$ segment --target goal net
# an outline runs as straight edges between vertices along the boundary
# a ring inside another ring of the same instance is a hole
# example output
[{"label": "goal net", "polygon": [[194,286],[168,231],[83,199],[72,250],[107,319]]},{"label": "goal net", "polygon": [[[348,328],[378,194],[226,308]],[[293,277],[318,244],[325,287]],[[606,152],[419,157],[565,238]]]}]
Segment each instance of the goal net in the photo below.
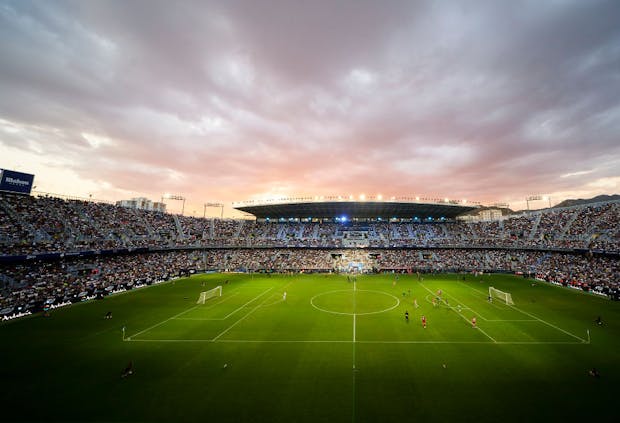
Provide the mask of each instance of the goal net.
[{"label": "goal net", "polygon": [[199,298],[197,302],[197,304],[205,304],[205,301],[209,299],[214,297],[218,297],[222,295],[222,286],[218,286],[208,291],[201,292]]},{"label": "goal net", "polygon": [[506,304],[510,305],[514,305],[512,298],[510,293],[504,292],[493,287],[489,287],[489,297],[492,298],[497,298],[505,302]]}]

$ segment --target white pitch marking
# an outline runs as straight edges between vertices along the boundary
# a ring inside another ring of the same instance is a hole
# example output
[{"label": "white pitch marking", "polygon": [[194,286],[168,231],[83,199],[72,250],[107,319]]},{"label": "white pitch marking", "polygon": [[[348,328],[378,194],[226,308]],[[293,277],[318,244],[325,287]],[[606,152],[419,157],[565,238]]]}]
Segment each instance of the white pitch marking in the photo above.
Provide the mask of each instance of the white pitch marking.
[{"label": "white pitch marking", "polygon": [[[222,340],[200,339],[130,339],[126,338],[124,342],[168,342],[166,343],[178,342],[193,343],[191,342],[218,343],[260,343],[283,344],[293,343],[306,344],[330,344],[353,344],[353,340],[250,340],[228,339]],[[582,342],[560,341],[499,341],[495,342],[485,341],[355,341],[355,343],[366,344],[437,344],[476,344],[501,345],[588,345]]]},{"label": "white pitch marking", "polygon": [[[310,300],[312,307],[320,311],[333,314],[342,315],[353,315],[354,313],[339,312],[320,308],[314,304],[314,299],[321,296],[333,293],[340,292],[352,292],[347,290],[332,290],[334,291],[329,291],[318,294],[311,298]],[[375,312],[359,313],[354,314],[361,315],[367,315],[384,313],[392,310],[400,305],[400,300],[396,297],[388,293],[382,291],[370,290],[360,290],[360,292],[371,292],[383,294],[391,297],[396,300],[396,304],[393,306],[384,310],[380,310]]]},{"label": "white pitch marking", "polygon": [[[220,337],[226,333],[235,326],[250,315],[256,310],[263,305],[263,304],[266,300],[261,303],[253,308],[253,309],[230,326],[214,338],[213,337],[213,341],[217,341]],[[254,299],[256,299],[273,289],[273,287],[267,290],[257,297]],[[268,300],[271,297],[267,297]]]},{"label": "white pitch marking", "polygon": [[[476,330],[477,329],[486,336],[490,339],[495,343],[497,343],[497,341],[478,326],[476,326]],[[462,315],[463,314],[457,311],[457,314],[461,317],[467,322],[470,323],[469,319],[466,317]],[[420,284],[421,286],[429,292],[430,292],[432,296],[433,292],[429,290],[426,286],[421,283]],[[475,313],[476,312],[472,309],[473,312]]]},{"label": "white pitch marking", "polygon": [[539,318],[536,316],[522,310],[514,306],[510,305],[508,306],[518,311],[535,319],[553,328],[579,340],[584,343],[588,342],[584,339],[579,337],[569,332],[550,323],[544,320]]},{"label": "white pitch marking", "polygon": [[[578,339],[584,343],[585,343],[589,342],[567,331],[541,319],[516,307],[517,306],[510,305],[506,305],[516,310],[521,313],[533,318],[553,328],[577,339]],[[475,291],[477,291],[484,294],[483,292],[466,284],[463,285],[465,285],[471,289]]]},{"label": "white pitch marking", "polygon": [[[226,298],[218,302],[213,302],[206,306],[204,309],[208,309],[213,308],[221,304],[235,296],[239,294],[239,292],[234,292],[233,294],[226,296]],[[224,320],[227,318],[225,317],[223,318],[173,318],[176,320],[202,320],[206,321],[219,320]]]},{"label": "white pitch marking", "polygon": [[267,290],[251,300],[247,302],[246,303],[230,313],[223,318],[222,320],[226,320],[229,317],[236,313],[247,305],[259,298],[267,292],[274,288],[272,287]]},{"label": "white pitch marking", "polygon": [[[468,285],[461,281],[456,281],[475,291],[480,293],[484,298],[488,298],[488,294],[485,292],[478,289],[472,287]],[[505,308],[503,307],[499,307],[496,303],[492,302],[488,303],[488,304],[495,308],[499,310],[505,310]],[[504,305],[504,303],[500,303],[502,302],[498,303]]]},{"label": "white pitch marking", "polygon": [[132,338],[148,331],[163,324],[184,314],[198,307],[198,305],[196,305],[167,319],[150,327],[139,332],[131,336],[131,338]]},{"label": "white pitch marking", "polygon": [[[470,308],[471,307],[467,307],[467,309],[472,311],[473,313],[477,315],[481,318],[486,321],[491,321],[491,320],[485,317],[475,310]],[[446,293],[446,296],[452,298],[462,304],[462,302],[458,299],[452,295]]]}]

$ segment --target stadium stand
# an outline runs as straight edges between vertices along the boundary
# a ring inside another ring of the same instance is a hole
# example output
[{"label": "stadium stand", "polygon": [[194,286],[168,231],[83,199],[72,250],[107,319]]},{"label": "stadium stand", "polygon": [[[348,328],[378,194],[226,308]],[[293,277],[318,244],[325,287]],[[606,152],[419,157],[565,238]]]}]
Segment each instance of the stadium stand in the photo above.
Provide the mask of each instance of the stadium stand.
[{"label": "stadium stand", "polygon": [[620,233],[617,223],[620,218],[620,204],[616,202],[520,215],[500,221],[486,222],[389,223],[379,222],[338,224],[334,223],[271,222],[225,219],[205,219],[123,208],[111,205],[44,197],[40,198],[10,194],[0,194],[0,254],[16,255],[57,252],[72,252],[118,248],[161,247],[165,248],[186,246],[203,247],[343,247],[343,241],[351,231],[362,232],[370,247],[480,247],[495,248],[499,247],[561,249],[590,249],[620,252]]},{"label": "stadium stand", "polygon": [[386,222],[382,221],[337,222],[263,221],[227,219],[206,219],[124,208],[100,203],[0,193],[0,316],[26,309],[39,310],[45,302],[73,302],[195,271],[349,271],[351,263],[360,264],[365,271],[437,272],[442,271],[495,271],[523,273],[548,281],[612,296],[618,290],[620,241],[620,203],[613,202],[533,212],[490,222],[462,222],[452,221],[429,223],[409,221]]}]

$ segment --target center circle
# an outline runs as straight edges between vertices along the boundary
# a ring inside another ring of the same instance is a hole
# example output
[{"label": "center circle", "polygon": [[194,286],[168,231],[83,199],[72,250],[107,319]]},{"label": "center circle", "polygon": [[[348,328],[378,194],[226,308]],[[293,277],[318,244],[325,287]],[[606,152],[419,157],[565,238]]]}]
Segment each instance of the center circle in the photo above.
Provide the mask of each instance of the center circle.
[{"label": "center circle", "polygon": [[363,315],[383,313],[391,310],[395,308],[400,304],[400,300],[396,296],[380,291],[357,289],[359,290],[338,290],[325,292],[314,296],[310,301],[312,306],[317,310],[333,314],[350,315]]}]

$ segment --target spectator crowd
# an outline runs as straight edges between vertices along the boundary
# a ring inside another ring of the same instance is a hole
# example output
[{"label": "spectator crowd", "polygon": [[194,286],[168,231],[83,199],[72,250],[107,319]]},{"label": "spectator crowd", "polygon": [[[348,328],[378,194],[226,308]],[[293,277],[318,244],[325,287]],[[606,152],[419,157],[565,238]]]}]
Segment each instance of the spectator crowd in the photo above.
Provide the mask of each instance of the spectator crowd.
[{"label": "spectator crowd", "polygon": [[[620,202],[614,202],[530,213],[490,222],[448,222],[426,223],[398,222],[350,222],[346,224],[327,222],[262,222],[238,219],[207,219],[125,208],[108,204],[43,197],[34,197],[0,193],[0,255],[24,255],[28,254],[147,247],[167,248],[174,247],[323,247],[335,248],[352,246],[375,247],[460,247],[566,249],[587,249],[620,252]],[[347,239],[352,231],[365,234],[362,238],[353,242]]]},{"label": "spectator crowd", "polygon": [[[182,273],[200,271],[266,271],[270,272],[307,271],[333,272],[366,271],[384,272],[501,271],[529,274],[548,281],[605,293],[619,288],[620,270],[616,253],[620,250],[620,203],[613,202],[532,213],[489,222],[443,222],[439,223],[385,222],[264,222],[228,219],[206,219],[131,209],[106,204],[0,193],[0,256],[30,256],[0,264],[0,316],[60,302],[73,302],[168,279]],[[38,253],[68,253],[93,250],[98,254],[81,257],[67,256],[50,261],[33,256]],[[157,252],[116,255],[106,250],[152,246]]]}]

